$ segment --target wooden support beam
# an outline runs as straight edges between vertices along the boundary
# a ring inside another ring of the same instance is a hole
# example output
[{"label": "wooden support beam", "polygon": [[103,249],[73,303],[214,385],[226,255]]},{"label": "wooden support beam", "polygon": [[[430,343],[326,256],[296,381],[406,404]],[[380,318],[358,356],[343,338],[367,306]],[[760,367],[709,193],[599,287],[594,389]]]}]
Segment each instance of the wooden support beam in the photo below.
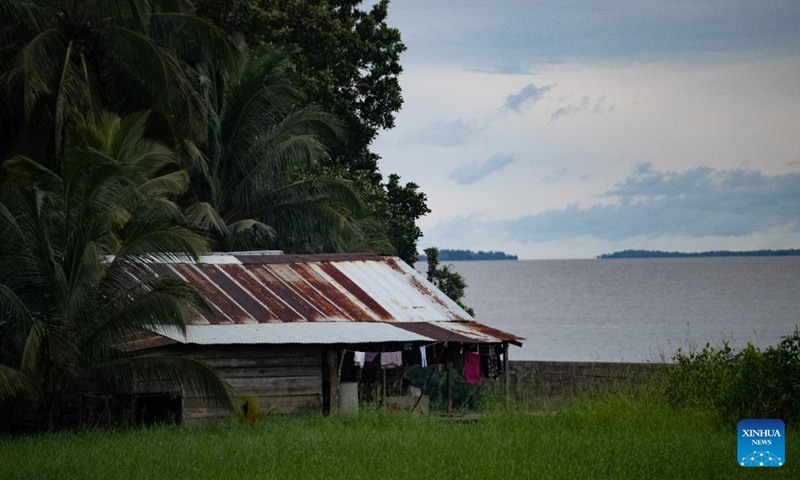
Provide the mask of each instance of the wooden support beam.
[{"label": "wooden support beam", "polygon": [[503,362],[504,382],[506,398],[508,401],[510,398],[510,377],[508,355],[508,342],[503,342]]},{"label": "wooden support beam", "polygon": [[[387,398],[386,390],[387,386],[386,375],[386,369],[381,365],[382,377],[382,407],[386,407],[386,396]],[[386,345],[382,345],[381,351],[384,352],[386,351],[385,346]],[[383,360],[382,354],[378,361],[382,364]]]},{"label": "wooden support beam", "polygon": [[330,406],[329,413],[334,416],[338,410],[338,393],[339,389],[338,360],[338,356],[337,351],[333,349],[329,349],[327,352],[327,360],[329,373],[330,393]]},{"label": "wooden support beam", "polygon": [[452,363],[448,357],[447,366],[446,382],[447,384],[447,414],[450,415],[452,414],[452,377],[451,373],[452,367]]}]

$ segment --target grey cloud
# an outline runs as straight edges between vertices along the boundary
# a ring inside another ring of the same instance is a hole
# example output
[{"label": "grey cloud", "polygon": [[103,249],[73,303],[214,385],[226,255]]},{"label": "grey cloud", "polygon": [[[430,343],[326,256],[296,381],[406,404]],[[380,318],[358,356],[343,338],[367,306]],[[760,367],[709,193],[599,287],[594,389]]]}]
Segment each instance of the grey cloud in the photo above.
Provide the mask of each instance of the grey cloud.
[{"label": "grey cloud", "polygon": [[450,175],[451,178],[455,179],[458,184],[463,185],[468,185],[473,184],[481,180],[486,178],[494,173],[502,170],[515,161],[513,155],[507,154],[499,154],[492,157],[483,162],[479,163],[475,162],[458,166]]},{"label": "grey cloud", "polygon": [[418,129],[405,136],[404,140],[408,143],[431,146],[453,147],[466,145],[470,144],[485,127],[472,120],[455,119],[457,120],[451,120],[439,121],[425,126]]},{"label": "grey cloud", "polygon": [[547,85],[540,87],[538,87],[533,84],[529,84],[517,93],[508,96],[504,103],[504,108],[512,110],[518,113],[521,112],[522,107],[528,104],[532,104],[541,99],[544,94],[552,89],[552,85]]},{"label": "grey cloud", "polygon": [[604,195],[618,199],[619,203],[612,205],[594,205],[586,208],[575,205],[504,221],[482,221],[475,217],[461,217],[440,225],[436,229],[448,232],[452,227],[463,228],[466,221],[475,232],[520,242],[540,242],[587,236],[610,241],[615,241],[641,236],[654,238],[665,236],[683,236],[696,238],[713,236],[736,237],[778,229],[800,232],[800,173],[794,173],[770,176],[758,171],[722,170],[700,167],[681,172],[662,172],[654,170],[650,164],[641,164],[632,175]]},{"label": "grey cloud", "polygon": [[590,98],[587,96],[583,96],[579,104],[575,105],[571,104],[565,107],[558,108],[551,116],[551,121],[554,121],[562,117],[572,115],[579,112],[585,111],[589,108]]},{"label": "grey cloud", "polygon": [[605,95],[594,100],[587,96],[583,96],[578,104],[572,105],[572,104],[559,108],[551,114],[551,122],[563,117],[573,115],[577,113],[584,112],[591,110],[591,113],[598,114],[614,112],[616,109],[614,105],[607,104]]}]

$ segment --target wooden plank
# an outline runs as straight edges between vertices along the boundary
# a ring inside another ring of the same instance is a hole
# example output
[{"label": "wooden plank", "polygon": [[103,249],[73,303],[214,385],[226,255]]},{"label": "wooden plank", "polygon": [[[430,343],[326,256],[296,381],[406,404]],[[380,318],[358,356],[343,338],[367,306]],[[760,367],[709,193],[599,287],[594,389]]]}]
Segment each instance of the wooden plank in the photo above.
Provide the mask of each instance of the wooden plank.
[{"label": "wooden plank", "polygon": [[235,389],[243,388],[258,387],[264,388],[277,387],[288,385],[294,385],[306,388],[315,388],[323,382],[320,377],[298,376],[290,376],[288,377],[264,377],[234,378],[228,379],[228,383]]},{"label": "wooden plank", "polygon": [[236,395],[240,396],[251,395],[257,396],[310,395],[321,393],[322,389],[322,381],[321,377],[304,377],[253,378],[239,378],[229,379],[228,383],[234,388]]},{"label": "wooden plank", "polygon": [[310,366],[293,366],[289,367],[285,366],[267,367],[235,368],[214,368],[223,378],[245,378],[262,377],[277,378],[275,377],[321,376],[321,369],[318,364]]},{"label": "wooden plank", "polygon": [[183,356],[191,358],[229,358],[252,357],[264,357],[269,358],[276,357],[319,356],[322,347],[302,345],[240,345],[171,345],[149,352],[142,356]]},{"label": "wooden plank", "polygon": [[321,359],[317,356],[312,357],[295,357],[291,358],[281,357],[268,358],[252,357],[228,358],[204,359],[199,359],[213,368],[242,368],[253,367],[304,366],[321,366]]},{"label": "wooden plank", "polygon": [[266,357],[270,358],[277,357],[319,356],[321,349],[318,347],[305,347],[307,346],[289,347],[264,345],[251,346],[247,345],[207,345],[205,346],[192,346],[195,347],[201,347],[186,353],[191,355],[206,358],[229,358],[252,357]]}]

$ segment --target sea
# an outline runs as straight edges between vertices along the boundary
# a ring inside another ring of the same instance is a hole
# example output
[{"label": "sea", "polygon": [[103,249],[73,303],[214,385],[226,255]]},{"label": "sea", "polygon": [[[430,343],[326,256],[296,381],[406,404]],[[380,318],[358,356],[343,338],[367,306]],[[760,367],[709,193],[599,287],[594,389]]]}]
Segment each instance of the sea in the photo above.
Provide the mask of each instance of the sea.
[{"label": "sea", "polygon": [[[474,309],[476,320],[526,338],[521,348],[513,347],[509,355],[512,360],[591,361],[610,362],[671,362],[677,350],[700,349],[708,343],[719,347],[725,342],[737,349],[751,343],[761,348],[776,344],[800,325],[800,256],[787,257],[685,258],[489,261],[445,262],[466,278],[468,286],[464,303]],[[417,269],[424,272],[425,264],[417,263]]]}]

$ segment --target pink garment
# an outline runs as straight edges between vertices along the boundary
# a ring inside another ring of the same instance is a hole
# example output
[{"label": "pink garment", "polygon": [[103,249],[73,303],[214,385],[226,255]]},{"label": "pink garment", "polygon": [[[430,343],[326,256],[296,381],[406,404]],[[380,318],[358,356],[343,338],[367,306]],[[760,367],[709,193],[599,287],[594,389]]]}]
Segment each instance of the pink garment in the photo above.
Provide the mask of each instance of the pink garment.
[{"label": "pink garment", "polygon": [[482,382],[482,378],[480,366],[480,355],[478,354],[467,351],[464,358],[464,376],[467,383],[472,384],[477,384]]},{"label": "pink garment", "polygon": [[381,353],[381,368],[394,368],[402,366],[402,352],[385,352]]}]

